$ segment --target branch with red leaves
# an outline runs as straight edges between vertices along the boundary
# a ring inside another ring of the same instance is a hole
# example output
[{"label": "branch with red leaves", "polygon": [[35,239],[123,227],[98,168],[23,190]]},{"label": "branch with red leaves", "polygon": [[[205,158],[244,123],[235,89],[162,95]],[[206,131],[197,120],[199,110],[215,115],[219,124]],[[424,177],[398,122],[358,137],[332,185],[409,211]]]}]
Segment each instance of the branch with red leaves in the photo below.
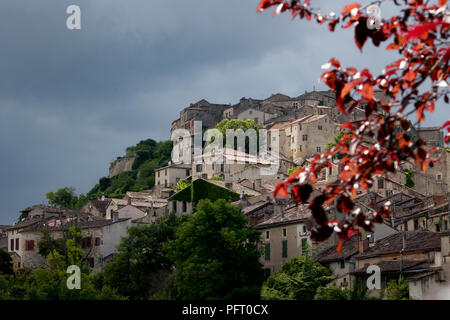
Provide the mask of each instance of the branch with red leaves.
[{"label": "branch with red leaves", "polygon": [[[310,0],[261,0],[257,9],[259,12],[275,6],[274,15],[287,11],[291,12],[293,18],[315,20],[320,24],[327,22],[329,31],[333,32],[339,23],[343,29],[353,27],[356,46],[362,51],[369,38],[376,47],[389,41],[385,50],[396,50],[402,58],[386,66],[381,75],[374,76],[368,69],[345,68],[334,58],[321,67],[326,70],[321,77],[322,81],[336,93],[336,106],[342,114],[349,114],[356,106],[364,106],[365,120],[359,123],[343,123],[340,128],[347,131],[336,146],[320,155],[316,154],[309,166],[292,173],[287,180],[277,185],[274,196],[291,197],[298,203],[308,204],[312,214],[308,223],[312,240],[324,241],[335,231],[340,238],[338,250],[343,240],[347,240],[361,228],[369,232],[373,231],[374,223],[379,223],[389,216],[389,203],[379,210],[366,215],[361,209],[356,207],[354,199],[358,191],[371,188],[375,177],[394,171],[405,161],[412,159],[415,165],[425,172],[428,166],[433,166],[440,160],[432,157],[437,148],[426,151],[425,142],[420,139],[414,141],[410,133],[411,123],[406,119],[412,112],[416,113],[418,123],[425,121],[425,113],[434,111],[436,102],[442,98],[449,104],[447,79],[450,71],[449,63],[450,51],[447,40],[450,27],[450,17],[446,0],[431,1],[415,0],[391,0],[398,6],[402,6],[402,14],[380,22],[380,28],[371,28],[364,9],[373,4],[380,5],[387,0],[374,1],[364,6],[355,3],[345,6],[338,17],[334,12],[322,16],[318,10],[311,8]],[[327,185],[319,196],[309,200],[318,174],[338,154],[345,155],[342,160],[342,169],[339,175],[339,184]],[[347,214],[342,221],[329,221],[324,207],[335,205],[337,210]],[[450,120],[442,126],[447,129],[445,143],[450,143]],[[386,99],[379,99],[374,95],[375,89],[383,92]]]}]

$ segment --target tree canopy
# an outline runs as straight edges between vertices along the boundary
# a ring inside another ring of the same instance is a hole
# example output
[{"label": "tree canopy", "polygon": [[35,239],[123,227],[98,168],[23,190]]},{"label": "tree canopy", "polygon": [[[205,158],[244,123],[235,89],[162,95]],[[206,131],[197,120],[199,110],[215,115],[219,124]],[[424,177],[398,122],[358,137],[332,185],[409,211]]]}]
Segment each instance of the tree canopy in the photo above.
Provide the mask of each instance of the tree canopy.
[{"label": "tree canopy", "polygon": [[244,292],[254,295],[255,287],[258,292],[263,279],[263,273],[262,266],[259,261],[260,255],[258,244],[260,233],[247,225],[248,220],[239,207],[231,205],[222,199],[213,202],[206,200],[200,200],[195,213],[187,218],[187,221],[178,228],[174,240],[168,242],[165,248],[177,267],[176,283],[178,298],[185,299],[212,299],[231,298],[233,292],[242,296]]}]

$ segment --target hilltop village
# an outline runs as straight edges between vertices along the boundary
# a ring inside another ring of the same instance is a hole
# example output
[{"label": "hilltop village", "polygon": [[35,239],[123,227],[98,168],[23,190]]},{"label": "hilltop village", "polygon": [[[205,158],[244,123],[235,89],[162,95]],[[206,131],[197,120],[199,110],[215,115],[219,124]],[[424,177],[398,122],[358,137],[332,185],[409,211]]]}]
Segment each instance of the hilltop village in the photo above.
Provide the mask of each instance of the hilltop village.
[{"label": "hilltop village", "polygon": [[[140,192],[127,191],[123,197],[117,198],[102,196],[88,201],[78,210],[43,205],[26,208],[21,213],[22,220],[13,226],[0,226],[0,248],[4,248],[12,257],[14,270],[43,267],[47,261],[38,253],[37,245],[42,236],[41,230],[45,227],[56,237],[60,237],[65,226],[76,225],[81,228],[83,235],[82,249],[94,275],[114,259],[121,237],[126,236],[128,226],[152,224],[159,218],[174,212],[179,216],[195,213],[195,205],[201,199],[227,199],[234,205],[242,208],[252,227],[261,232],[260,246],[262,254],[260,259],[267,277],[277,271],[288,259],[304,255],[308,247],[316,261],[330,270],[334,280],[330,283],[340,287],[350,287],[356,278],[364,281],[369,276],[366,271],[368,266],[375,264],[381,269],[381,288],[385,288],[389,281],[403,275],[408,284],[411,298],[421,299],[443,286],[450,285],[450,228],[449,224],[450,152],[444,143],[444,134],[440,127],[412,127],[411,136],[425,140],[427,148],[437,147],[442,160],[423,174],[407,161],[394,172],[377,178],[371,189],[359,191],[355,200],[360,209],[366,212],[377,210],[390,201],[390,218],[377,225],[373,233],[364,232],[344,243],[341,252],[336,251],[337,239],[334,235],[324,242],[312,242],[306,223],[310,213],[306,206],[298,205],[287,199],[275,199],[273,195],[275,186],[286,178],[292,169],[307,166],[314,154],[322,153],[335,138],[344,122],[359,122],[365,119],[364,105],[355,107],[350,114],[344,115],[337,110],[334,92],[326,91],[312,91],[293,97],[275,94],[264,100],[243,98],[236,104],[214,104],[202,99],[180,111],[180,117],[172,122],[170,130],[183,129],[194,135],[194,121],[202,121],[202,130],[215,128],[223,119],[252,120],[257,126],[268,130],[268,144],[273,138],[270,133],[279,130],[279,152],[275,155],[279,164],[277,172],[261,175],[262,170],[268,166],[266,161],[244,151],[226,147],[217,152],[204,152],[201,161],[190,164],[170,162],[154,170],[154,187]],[[339,179],[340,159],[334,159],[331,167],[323,171],[314,187],[318,190]],[[132,169],[139,156],[132,154],[117,160],[110,167],[109,178]],[[343,214],[331,205],[327,210],[329,217],[340,218]],[[376,92],[377,98],[383,99],[380,93]],[[378,289],[373,289],[372,295],[376,295]],[[223,162],[218,158],[232,160]]]}]

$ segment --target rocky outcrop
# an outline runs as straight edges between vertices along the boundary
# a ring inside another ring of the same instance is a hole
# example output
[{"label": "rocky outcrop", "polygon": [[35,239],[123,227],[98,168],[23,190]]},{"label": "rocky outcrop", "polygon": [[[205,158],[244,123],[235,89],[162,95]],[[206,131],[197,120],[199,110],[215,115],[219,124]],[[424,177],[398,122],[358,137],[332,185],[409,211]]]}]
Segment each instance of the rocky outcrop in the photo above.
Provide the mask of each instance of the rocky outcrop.
[{"label": "rocky outcrop", "polygon": [[122,172],[131,171],[133,165],[136,158],[136,156],[131,156],[133,157],[124,157],[117,160],[113,163],[111,165],[109,171],[109,176],[107,177],[111,178],[121,173]]}]

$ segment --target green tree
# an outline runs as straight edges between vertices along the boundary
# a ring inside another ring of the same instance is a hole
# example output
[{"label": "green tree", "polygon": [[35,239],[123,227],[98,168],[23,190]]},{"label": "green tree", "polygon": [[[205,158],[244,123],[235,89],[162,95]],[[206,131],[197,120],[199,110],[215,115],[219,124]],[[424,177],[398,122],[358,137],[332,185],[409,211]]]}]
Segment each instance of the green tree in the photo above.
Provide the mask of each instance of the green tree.
[{"label": "green tree", "polygon": [[410,169],[405,169],[404,172],[406,176],[406,183],[405,185],[410,188],[414,188],[414,181],[413,179],[415,171]]},{"label": "green tree", "polygon": [[385,290],[385,295],[387,300],[409,300],[409,287],[407,283],[404,279],[400,277],[398,280],[393,280],[389,282]]},{"label": "green tree", "polygon": [[182,179],[184,180],[181,180],[177,181],[176,185],[171,187],[173,189],[177,191],[177,192],[182,190],[190,186],[192,184],[186,180]]},{"label": "green tree", "polygon": [[72,187],[66,187],[58,189],[56,192],[49,192],[45,195],[50,205],[69,209],[75,209],[79,208],[85,204],[88,200],[86,196],[82,195],[81,194],[79,198],[75,193],[75,189]]},{"label": "green tree", "polygon": [[[333,138],[333,142],[327,144],[326,149],[327,151],[331,149],[338,144],[343,136],[345,135],[345,131],[344,130],[340,130]],[[342,159],[345,155],[345,154],[338,153],[334,158],[338,159]],[[347,146],[349,142],[350,141],[347,141]]]},{"label": "green tree", "polygon": [[6,274],[13,274],[12,264],[12,260],[8,252],[2,249],[0,249],[0,275],[1,273]]},{"label": "green tree", "polygon": [[145,225],[128,228],[128,236],[123,238],[118,248],[118,253],[113,262],[109,263],[105,268],[102,275],[103,279],[103,283],[115,289],[121,294],[134,300],[141,299],[147,299],[154,294],[165,289],[170,285],[170,281],[173,263],[162,250],[164,243],[174,238],[176,227],[185,219],[176,217],[177,216],[173,213],[168,216],[159,218],[156,223],[149,226]]},{"label": "green tree", "polygon": [[319,287],[316,294],[314,298],[314,300],[348,300],[350,294],[349,289],[345,288],[339,288],[335,286],[337,285],[331,285],[333,286],[325,287]]},{"label": "green tree", "polygon": [[296,166],[296,167],[289,169],[288,168],[287,174],[289,175],[298,170],[302,168],[302,166]]},{"label": "green tree", "polygon": [[[257,150],[259,150],[259,130],[263,128],[261,125],[256,124],[253,120],[249,119],[242,120],[238,119],[224,119],[216,125],[216,129],[217,129],[222,133],[223,139],[223,143],[224,147],[227,143],[226,138],[226,132],[229,128],[229,130],[236,130],[241,129],[245,132],[250,129],[254,129],[256,133],[257,143]],[[246,138],[245,143],[245,151],[249,153],[249,140],[250,139]],[[233,146],[233,148],[237,150],[236,140],[228,143]],[[206,151],[209,151],[209,148],[207,146]],[[213,142],[213,140],[209,142]]]},{"label": "green tree", "polygon": [[292,258],[282,265],[281,270],[269,277],[263,285],[261,295],[263,300],[313,300],[318,288],[324,286],[332,280],[333,278],[328,270],[319,263],[313,260],[309,253],[299,258],[299,257]]},{"label": "green tree", "polygon": [[166,244],[166,249],[175,263],[177,269],[176,282],[178,297],[182,299],[210,299],[233,298],[232,290],[241,297],[244,292],[255,291],[248,288],[260,287],[263,279],[262,266],[259,261],[260,255],[258,248],[260,233],[248,226],[248,218],[242,213],[241,209],[228,203],[222,199],[213,202],[206,200],[200,200],[196,208],[197,210],[193,215],[189,216],[187,221],[178,228],[175,239]]}]

